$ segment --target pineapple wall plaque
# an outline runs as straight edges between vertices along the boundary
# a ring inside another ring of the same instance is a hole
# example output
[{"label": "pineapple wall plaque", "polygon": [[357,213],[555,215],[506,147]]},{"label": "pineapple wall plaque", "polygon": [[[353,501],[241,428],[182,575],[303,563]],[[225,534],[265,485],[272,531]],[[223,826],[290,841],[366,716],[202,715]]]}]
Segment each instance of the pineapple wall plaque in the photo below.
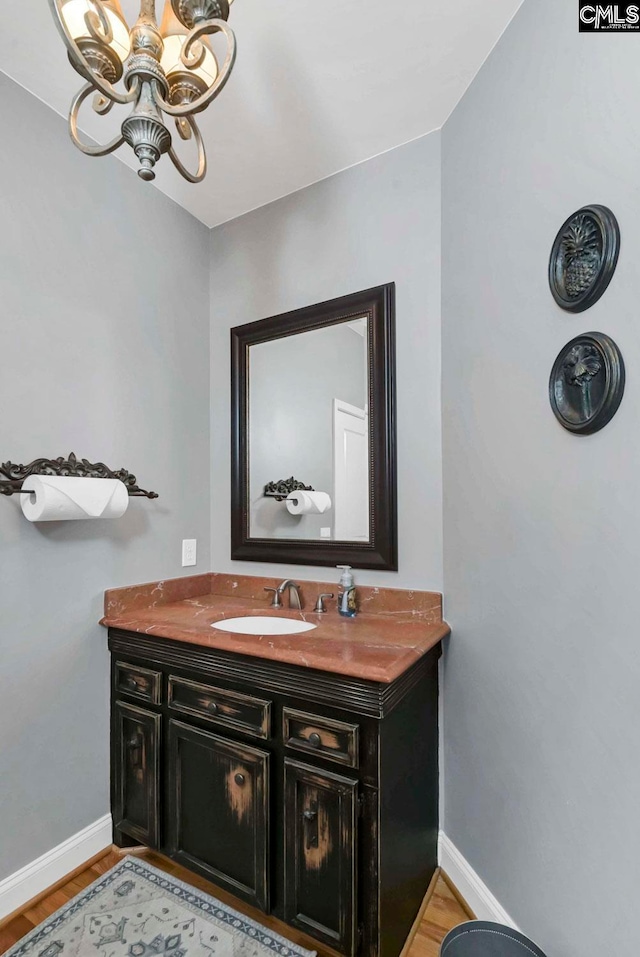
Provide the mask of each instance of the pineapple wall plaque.
[{"label": "pineapple wall plaque", "polygon": [[585,206],[567,219],[556,236],[549,263],[549,279],[551,291],[557,304],[570,312],[581,312],[589,308],[603,295],[614,274],[618,259],[620,240],[619,227],[615,216],[608,208],[599,205]]}]

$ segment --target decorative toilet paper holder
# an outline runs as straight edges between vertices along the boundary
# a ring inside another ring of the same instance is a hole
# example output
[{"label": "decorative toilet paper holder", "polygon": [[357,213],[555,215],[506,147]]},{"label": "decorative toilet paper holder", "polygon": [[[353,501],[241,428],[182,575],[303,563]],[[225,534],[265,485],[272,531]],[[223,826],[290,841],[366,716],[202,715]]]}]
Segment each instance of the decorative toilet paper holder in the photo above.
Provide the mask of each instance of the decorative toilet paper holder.
[{"label": "decorative toilet paper holder", "polygon": [[138,486],[136,477],[124,469],[112,470],[102,463],[91,464],[87,459],[78,460],[73,452],[66,458],[48,459],[42,458],[35,460],[28,465],[17,465],[7,461],[0,466],[0,494],[7,496],[15,494],[31,494],[26,490],[21,489],[24,482],[31,475],[61,476],[95,478],[116,479],[124,484],[130,497],[145,497],[149,499],[155,499],[159,497],[156,492],[144,490]]},{"label": "decorative toilet paper holder", "polygon": [[285,501],[290,494],[296,491],[315,491],[312,486],[308,486],[297,480],[292,476],[291,478],[268,483],[264,489],[264,497],[274,498],[279,502]]}]

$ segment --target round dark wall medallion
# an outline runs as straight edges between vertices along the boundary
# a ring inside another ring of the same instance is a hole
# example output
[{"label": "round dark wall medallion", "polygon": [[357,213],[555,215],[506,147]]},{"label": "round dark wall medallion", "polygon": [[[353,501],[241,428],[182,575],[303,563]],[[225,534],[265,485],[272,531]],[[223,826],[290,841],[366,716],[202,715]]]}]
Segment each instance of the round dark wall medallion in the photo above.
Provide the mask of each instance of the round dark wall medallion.
[{"label": "round dark wall medallion", "polygon": [[580,312],[589,308],[603,295],[613,276],[617,264],[620,244],[620,232],[616,217],[607,207],[592,204],[579,210],[566,220],[555,239],[549,263],[549,283],[554,299],[563,309],[574,312]]},{"label": "round dark wall medallion", "polygon": [[550,376],[549,389],[550,402],[555,415],[564,428],[576,434],[589,434],[599,431],[610,421],[617,411],[623,396],[625,384],[625,368],[621,353],[614,341],[602,333],[592,332],[578,336],[565,345],[556,359]]}]

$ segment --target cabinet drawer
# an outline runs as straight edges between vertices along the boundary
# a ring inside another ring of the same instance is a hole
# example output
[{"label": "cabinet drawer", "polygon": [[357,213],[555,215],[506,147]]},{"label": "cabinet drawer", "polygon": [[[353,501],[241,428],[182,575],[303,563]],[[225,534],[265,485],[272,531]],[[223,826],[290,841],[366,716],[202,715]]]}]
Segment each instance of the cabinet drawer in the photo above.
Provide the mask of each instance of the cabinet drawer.
[{"label": "cabinet drawer", "polygon": [[283,708],[283,736],[286,747],[308,753],[314,753],[326,759],[351,768],[359,768],[359,726],[315,715]]},{"label": "cabinet drawer", "polygon": [[216,724],[262,739],[269,739],[271,731],[271,702],[251,696],[191,681],[187,679],[169,676],[168,700],[170,709],[183,713],[203,718]]},{"label": "cabinet drawer", "polygon": [[117,661],[115,665],[115,689],[117,695],[126,695],[136,699],[157,705],[161,704],[161,672],[150,670],[133,664]]}]

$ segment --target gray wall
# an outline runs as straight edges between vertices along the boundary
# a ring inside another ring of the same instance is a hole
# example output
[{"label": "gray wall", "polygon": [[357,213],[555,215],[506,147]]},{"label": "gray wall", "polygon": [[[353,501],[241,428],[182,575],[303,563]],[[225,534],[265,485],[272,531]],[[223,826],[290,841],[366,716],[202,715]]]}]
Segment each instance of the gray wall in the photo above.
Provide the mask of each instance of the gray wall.
[{"label": "gray wall", "polygon": [[[455,634],[447,651],[445,693],[446,831],[516,921],[553,957],[636,957],[639,934],[628,895],[637,884],[640,841],[638,748],[640,657],[635,599],[640,558],[640,484],[639,273],[640,228],[638,87],[640,80],[637,37],[579,35],[575,2],[527,0],[443,133],[443,377],[446,613]],[[575,437],[562,430],[551,413],[547,396],[548,374],[558,351],[571,337],[594,328],[614,337],[627,360],[628,386],[619,413],[605,430],[591,437]],[[566,216],[585,203],[608,204],[619,217],[623,243],[618,270],[606,295],[586,314],[571,315],[555,307],[545,275],[553,238]]]},{"label": "gray wall", "polygon": [[[252,537],[304,539],[320,539],[320,528],[334,526],[333,400],[338,398],[364,410],[368,399],[367,339],[355,332],[346,323],[254,345],[250,349],[249,414],[250,438],[250,533]],[[265,484],[291,476],[331,496],[333,507],[322,514],[290,515],[284,503],[263,496]]]},{"label": "gray wall", "polygon": [[70,144],[64,120],[0,74],[0,115],[7,135],[0,156],[0,198],[3,226],[0,236],[0,302],[2,306],[0,401],[0,461],[28,462],[37,457],[75,453],[134,471],[142,485],[162,493],[156,504],[135,499],[119,521],[31,525],[23,518],[16,498],[0,501],[0,880],[108,812],[108,661],[105,631],[98,626],[105,587],[180,575],[181,538],[198,537],[200,570],[209,570],[208,269],[207,230],[115,159],[86,159]]},{"label": "gray wall", "polygon": [[348,170],[211,231],[212,480],[212,564],[217,571],[317,579],[318,568],[230,561],[229,414],[229,328],[391,281],[397,284],[398,447],[399,459],[399,573],[359,571],[357,582],[439,589],[442,581],[440,371],[440,135],[433,134]]}]

